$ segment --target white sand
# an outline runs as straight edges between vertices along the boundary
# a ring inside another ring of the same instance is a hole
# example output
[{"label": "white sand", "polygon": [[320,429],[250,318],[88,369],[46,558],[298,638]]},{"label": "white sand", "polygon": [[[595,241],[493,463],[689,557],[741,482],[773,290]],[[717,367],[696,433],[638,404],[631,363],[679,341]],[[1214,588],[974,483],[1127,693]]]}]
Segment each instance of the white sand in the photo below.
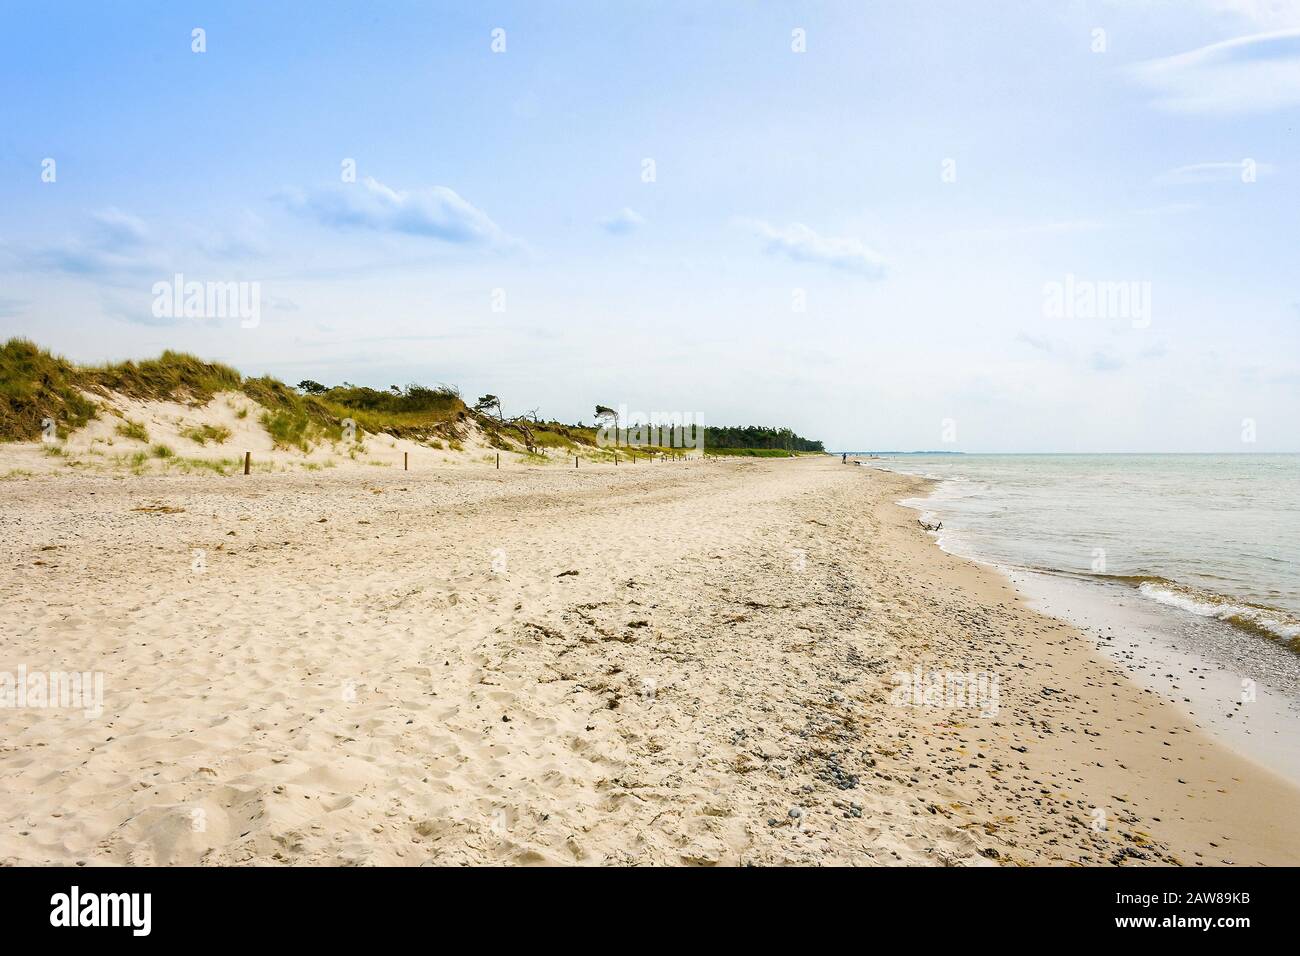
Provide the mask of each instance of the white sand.
[{"label": "white sand", "polygon": [[[938,551],[896,499],[921,490],[920,482],[820,459],[566,467],[437,468],[422,459],[412,472],[347,464],[316,472],[119,476],[69,469],[0,481],[1,671],[93,670],[105,675],[104,715],[35,708],[0,710],[0,861],[41,864],[427,864],[504,863],[663,864],[1300,862],[1295,789],[1216,744],[1100,658],[1072,628],[1022,608],[1004,578]],[[999,716],[891,705],[892,673],[915,665],[999,674]]]}]

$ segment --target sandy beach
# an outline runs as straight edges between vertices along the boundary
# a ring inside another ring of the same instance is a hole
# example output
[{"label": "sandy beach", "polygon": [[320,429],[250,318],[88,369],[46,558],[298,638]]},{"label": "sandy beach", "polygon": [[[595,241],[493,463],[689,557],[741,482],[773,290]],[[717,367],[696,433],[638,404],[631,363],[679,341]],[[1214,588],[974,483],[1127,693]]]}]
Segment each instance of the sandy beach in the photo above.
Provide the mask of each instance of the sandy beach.
[{"label": "sandy beach", "polygon": [[[343,468],[249,476],[40,473],[0,480],[0,606],[8,623],[0,643],[0,670],[102,672],[103,714],[35,707],[0,709],[0,861],[25,864],[159,864],[1196,865],[1300,863],[1300,791],[1202,732],[1161,697],[1133,683],[1073,627],[1029,610],[998,572],[941,552],[898,500],[926,493],[924,480],[809,458],[579,467]],[[899,705],[896,675],[916,669],[985,673],[997,680],[996,708]]]}]

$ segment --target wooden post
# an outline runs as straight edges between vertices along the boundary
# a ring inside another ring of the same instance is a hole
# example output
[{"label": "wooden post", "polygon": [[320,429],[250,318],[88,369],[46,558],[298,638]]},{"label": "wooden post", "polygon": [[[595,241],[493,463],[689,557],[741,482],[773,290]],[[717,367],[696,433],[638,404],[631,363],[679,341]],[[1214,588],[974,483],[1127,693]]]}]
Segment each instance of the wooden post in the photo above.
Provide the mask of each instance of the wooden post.
[{"label": "wooden post", "polygon": [[578,456],[575,455],[575,469],[579,468],[578,467],[578,460],[579,462]]},{"label": "wooden post", "polygon": [[409,469],[409,452],[404,452],[404,471]]},{"label": "wooden post", "polygon": [[496,469],[499,470],[500,466],[500,455],[498,451],[496,454]]},{"label": "wooden post", "polygon": [[249,475],[251,468],[251,452],[247,451],[245,452],[244,467],[244,475]]}]

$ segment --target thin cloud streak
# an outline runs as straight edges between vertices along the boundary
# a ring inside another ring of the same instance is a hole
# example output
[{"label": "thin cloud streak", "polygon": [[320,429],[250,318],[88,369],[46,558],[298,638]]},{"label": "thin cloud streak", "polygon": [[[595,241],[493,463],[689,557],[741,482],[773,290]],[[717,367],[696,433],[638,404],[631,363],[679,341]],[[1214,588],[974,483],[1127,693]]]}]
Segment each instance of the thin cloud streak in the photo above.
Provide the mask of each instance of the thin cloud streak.
[{"label": "thin cloud streak", "polygon": [[330,228],[370,230],[431,238],[458,245],[509,245],[512,241],[491,218],[448,187],[439,185],[416,191],[398,191],[370,177],[366,177],[362,183],[315,190],[288,190],[278,197],[291,212]]},{"label": "thin cloud streak", "polygon": [[1167,170],[1155,178],[1156,183],[1162,185],[1195,185],[1219,182],[1249,182],[1255,177],[1271,174],[1275,170],[1271,164],[1246,159],[1241,161],[1207,162],[1186,165]]},{"label": "thin cloud streak", "polygon": [[765,241],[765,249],[769,254],[782,256],[796,262],[820,264],[875,280],[883,279],[888,271],[888,262],[882,255],[855,237],[824,237],[803,223],[794,223],[782,228],[761,220],[740,220],[741,224]]},{"label": "thin cloud streak", "polygon": [[1232,115],[1240,113],[1266,112],[1300,105],[1300,28],[1239,37],[1175,55],[1145,62],[1131,68],[1133,78],[1156,94],[1152,104],[1161,109],[1176,112]]}]

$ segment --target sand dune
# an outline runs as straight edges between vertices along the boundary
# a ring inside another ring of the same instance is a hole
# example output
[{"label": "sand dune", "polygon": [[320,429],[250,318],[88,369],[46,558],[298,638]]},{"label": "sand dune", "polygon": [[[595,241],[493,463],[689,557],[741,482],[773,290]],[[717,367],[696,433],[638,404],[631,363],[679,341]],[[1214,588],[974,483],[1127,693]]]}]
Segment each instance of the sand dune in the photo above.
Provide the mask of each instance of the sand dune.
[{"label": "sand dune", "polygon": [[[314,439],[307,450],[277,445],[261,421],[267,409],[240,392],[220,392],[207,402],[144,400],[118,394],[88,395],[98,406],[97,416],[58,443],[14,442],[0,446],[0,478],[73,471],[118,475],[134,472],[186,472],[214,470],[201,464],[208,461],[228,472],[241,471],[245,452],[252,453],[252,469],[258,472],[316,470],[339,467],[402,468],[409,460],[424,468],[482,467],[499,453],[506,462],[523,460],[523,449],[503,450],[493,447],[477,423],[471,419],[457,425],[462,437],[454,449],[444,440],[419,441],[383,433],[358,433],[359,441]],[[566,448],[541,449],[556,466],[572,461]],[[578,450],[584,458],[598,457],[595,449],[584,446]],[[221,437],[200,440],[201,428]],[[167,458],[155,454],[160,446],[168,450]]]},{"label": "sand dune", "polygon": [[[1216,744],[1100,658],[1073,628],[1024,609],[998,574],[941,553],[895,500],[921,491],[918,480],[810,459],[547,468],[363,468],[237,476],[58,474],[0,480],[0,603],[10,624],[0,642],[0,669],[102,671],[104,714],[33,708],[0,710],[0,859],[17,863],[154,864],[960,864],[1300,863],[1295,789]],[[1000,691],[997,712],[897,705],[895,673],[916,668],[995,673]]]}]

